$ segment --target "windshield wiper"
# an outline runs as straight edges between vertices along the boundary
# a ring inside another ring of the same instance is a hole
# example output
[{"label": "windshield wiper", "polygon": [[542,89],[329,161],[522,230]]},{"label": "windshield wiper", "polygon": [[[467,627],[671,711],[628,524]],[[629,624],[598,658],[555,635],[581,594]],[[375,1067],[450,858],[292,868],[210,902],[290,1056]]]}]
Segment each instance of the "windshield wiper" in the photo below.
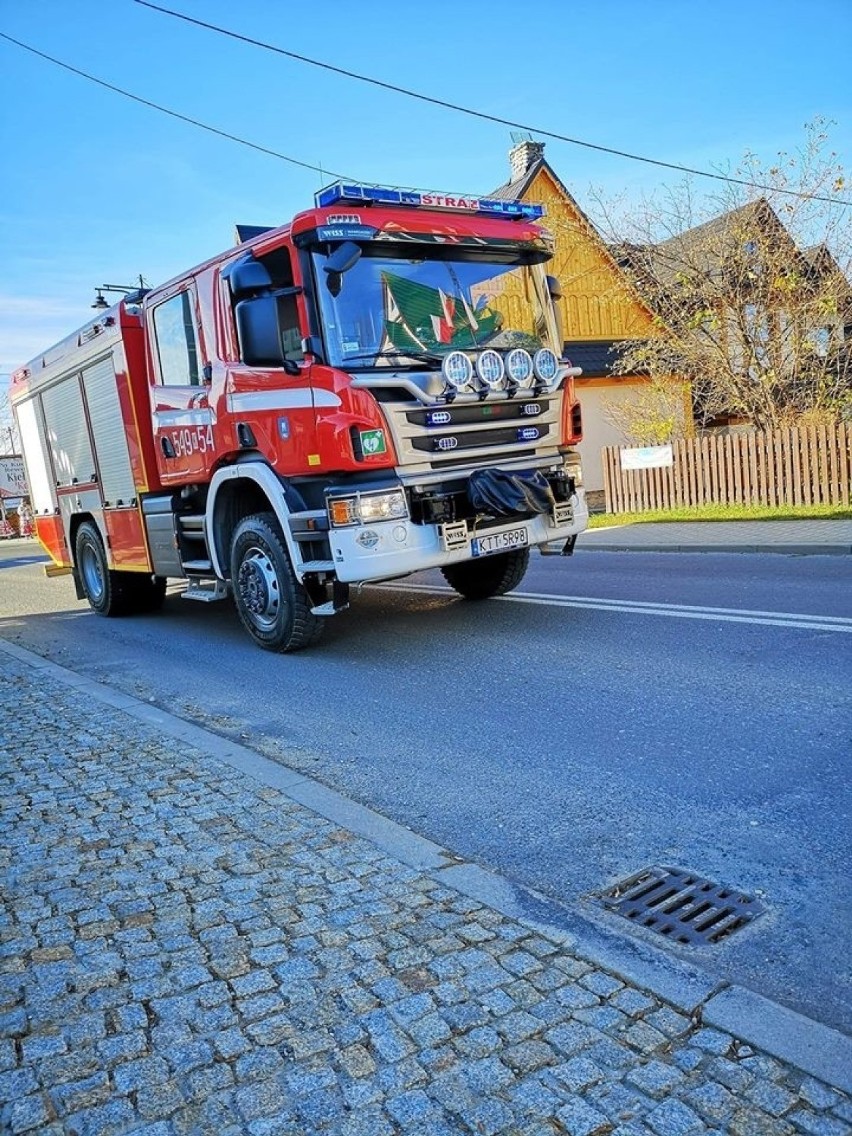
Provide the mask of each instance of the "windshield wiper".
[{"label": "windshield wiper", "polygon": [[342,361],[343,366],[352,362],[384,358],[405,359],[440,364],[444,358],[440,354],[414,349],[406,350],[386,350],[371,352],[365,352],[346,356]]}]

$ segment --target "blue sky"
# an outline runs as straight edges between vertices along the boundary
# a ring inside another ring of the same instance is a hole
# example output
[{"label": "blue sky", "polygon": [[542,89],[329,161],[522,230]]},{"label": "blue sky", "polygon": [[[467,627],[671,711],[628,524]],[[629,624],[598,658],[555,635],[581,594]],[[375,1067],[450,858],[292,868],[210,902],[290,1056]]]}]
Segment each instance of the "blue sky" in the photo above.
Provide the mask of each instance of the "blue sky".
[{"label": "blue sky", "polygon": [[[848,56],[852,33],[852,0],[718,0],[715,4],[670,0],[495,0],[483,6],[439,0],[415,4],[242,0],[163,0],[165,6],[305,55],[509,119],[673,162],[708,168],[736,160],[749,148],[767,157],[801,144],[803,124],[821,114],[835,121],[831,139],[845,165],[852,165],[852,93]],[[311,203],[314,190],[332,178],[249,150],[127,100],[0,40],[2,195],[0,199],[0,373],[8,372],[88,319],[96,285],[133,282],[140,273],[153,286],[230,245],[235,222],[277,224]],[[365,181],[484,193],[507,179],[510,129],[434,107],[244,45],[124,0],[0,0],[0,31],[144,98],[303,161]],[[593,184],[607,195],[634,195],[677,180],[677,174],[550,140],[546,157],[583,205]]]}]

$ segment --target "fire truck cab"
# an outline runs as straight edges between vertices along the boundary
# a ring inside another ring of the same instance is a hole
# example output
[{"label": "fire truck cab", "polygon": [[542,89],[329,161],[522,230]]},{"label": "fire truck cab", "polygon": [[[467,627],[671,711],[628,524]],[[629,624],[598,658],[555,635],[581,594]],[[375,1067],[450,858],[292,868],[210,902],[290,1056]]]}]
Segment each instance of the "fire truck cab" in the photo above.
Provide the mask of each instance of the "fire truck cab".
[{"label": "fire truck cab", "polygon": [[232,595],[246,631],[264,649],[291,651],[315,642],[325,618],[348,606],[350,584],[398,578],[425,568],[439,568],[450,585],[466,599],[485,599],[518,586],[532,550],[568,555],[588,521],[577,446],[582,426],[572,378],[579,372],[562,358],[562,338],[546,269],[553,251],[540,206],[337,184],[317,194],[315,206],[281,228],[241,231],[239,245],[155,289],[133,293],[15,373],[12,390],[39,537],[57,567],[72,571],[78,593],[101,615],[129,614],[160,607],[168,579],[186,580],[185,598],[210,602]]}]

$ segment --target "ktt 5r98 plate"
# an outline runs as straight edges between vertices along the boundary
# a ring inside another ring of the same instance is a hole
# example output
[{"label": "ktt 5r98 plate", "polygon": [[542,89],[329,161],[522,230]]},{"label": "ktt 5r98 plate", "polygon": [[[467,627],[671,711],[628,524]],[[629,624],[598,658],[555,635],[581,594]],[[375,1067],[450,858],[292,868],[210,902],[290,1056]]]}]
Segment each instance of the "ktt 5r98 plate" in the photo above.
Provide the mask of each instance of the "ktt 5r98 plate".
[{"label": "ktt 5r98 plate", "polygon": [[475,538],[470,542],[473,557],[496,553],[527,546],[528,542],[528,531],[525,526],[502,532]]}]

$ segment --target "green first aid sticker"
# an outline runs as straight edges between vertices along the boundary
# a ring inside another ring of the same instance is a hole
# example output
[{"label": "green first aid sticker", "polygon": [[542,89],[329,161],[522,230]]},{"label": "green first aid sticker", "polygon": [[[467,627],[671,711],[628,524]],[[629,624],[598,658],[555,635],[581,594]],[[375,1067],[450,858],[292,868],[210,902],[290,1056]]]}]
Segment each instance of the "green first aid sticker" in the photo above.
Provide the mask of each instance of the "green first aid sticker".
[{"label": "green first aid sticker", "polygon": [[370,456],[382,454],[387,452],[387,446],[383,429],[374,429],[360,432],[360,440],[362,451],[365,455]]}]

